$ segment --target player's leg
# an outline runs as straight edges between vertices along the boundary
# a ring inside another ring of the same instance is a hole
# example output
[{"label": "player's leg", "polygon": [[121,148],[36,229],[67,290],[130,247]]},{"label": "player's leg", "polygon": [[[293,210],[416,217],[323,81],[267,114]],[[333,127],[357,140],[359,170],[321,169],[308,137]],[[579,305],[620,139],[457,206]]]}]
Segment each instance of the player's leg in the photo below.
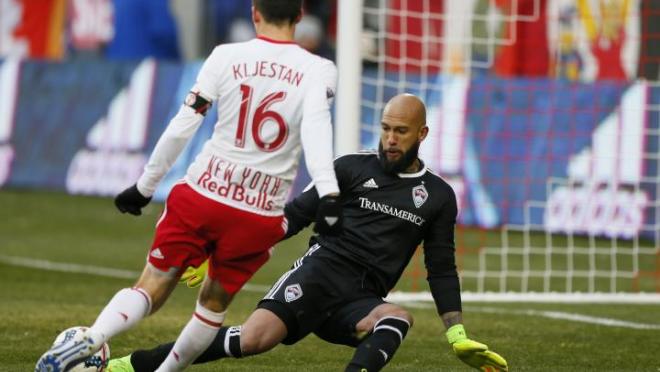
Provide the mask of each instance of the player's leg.
[{"label": "player's leg", "polygon": [[208,257],[205,248],[208,244],[208,238],[197,233],[195,228],[204,222],[195,211],[203,210],[208,201],[197,194],[184,184],[177,184],[171,191],[164,210],[157,224],[153,243],[148,256],[148,262],[134,287],[120,290],[101,313],[90,330],[103,334],[105,340],[131,327],[144,317],[157,311],[164,303],[175,287],[183,269],[189,266],[198,266]]},{"label": "player's leg", "polygon": [[178,281],[177,270],[172,270],[168,272],[163,272],[148,263],[140,278],[134,287],[121,289],[112,298],[101,312],[92,326],[66,342],[52,348],[41,357],[36,366],[36,371],[63,371],[94,353],[108,340],[115,335],[131,328],[141,320],[162,305]]},{"label": "player's leg", "polygon": [[80,332],[73,338],[62,344],[54,346],[40,358],[35,369],[39,371],[61,371],[66,370],[95,352],[113,336],[132,327],[146,316],[156,311],[165,301],[175,286],[181,273],[181,268],[190,265],[199,265],[207,257],[203,249],[205,242],[189,232],[186,225],[181,224],[181,210],[186,208],[187,204],[178,186],[172,190],[165,209],[156,229],[155,239],[149,254],[149,260],[135,286],[131,288],[125,288],[118,291],[100,313],[94,324],[84,332]]},{"label": "player's leg", "polygon": [[[221,327],[214,339],[205,351],[194,360],[193,364],[205,363],[228,357],[239,358],[268,351],[283,341],[289,332],[284,319],[289,323],[296,322],[292,311],[280,303],[268,305],[259,304],[260,308],[256,309],[241,326],[229,327]],[[162,365],[168,365],[168,357],[175,348],[175,342],[160,345],[150,350],[137,350],[129,356],[110,361],[109,372],[152,372]],[[297,340],[289,340],[294,344]]]},{"label": "player's leg", "polygon": [[181,370],[193,362],[204,350],[208,348],[218,333],[224,321],[226,310],[233,298],[234,294],[226,291],[219,282],[207,277],[203,283],[193,315],[180,334],[164,361],[157,370],[169,371],[170,370]]},{"label": "player's leg", "polygon": [[[287,328],[283,321],[273,312],[261,308],[255,310],[249,317],[243,325],[232,327],[221,327],[212,343],[192,364],[206,363],[228,357],[240,358],[240,357],[262,353],[271,349],[283,341],[287,334]],[[166,358],[174,346],[174,342],[170,342],[148,350],[138,350],[125,357],[111,360],[108,372],[154,372]]]},{"label": "player's leg", "polygon": [[412,318],[408,312],[399,306],[387,303],[377,296],[373,296],[350,300],[336,311],[315,333],[321,338],[329,342],[357,347],[352,359],[346,368],[346,371],[379,371],[391,360],[412,323]]},{"label": "player's leg", "polygon": [[364,318],[359,321],[356,326],[356,335],[364,337],[358,346],[352,359],[347,366],[346,371],[367,371],[372,372],[381,370],[392,358],[402,342],[413,322],[412,316],[404,309],[394,304],[385,303],[376,307]]},{"label": "player's leg", "polygon": [[162,271],[148,263],[134,287],[120,289],[102,311],[90,329],[94,332],[102,335],[105,342],[115,335],[129,329],[146,316],[157,311],[164,303],[178,282],[177,267],[167,271]]},{"label": "player's leg", "polygon": [[103,335],[104,341],[119,333],[130,328],[147,315],[154,313],[163,305],[175,287],[184,268],[201,264],[206,258],[207,237],[201,236],[190,226],[197,226],[201,224],[196,214],[191,213],[190,209],[202,209],[203,205],[197,204],[207,202],[184,185],[180,184],[174,187],[168,197],[165,209],[157,224],[153,243],[148,256],[148,262],[134,287],[120,290],[101,313],[94,324],[90,329]]},{"label": "player's leg", "polygon": [[[320,288],[315,280],[327,265],[323,261],[309,263],[309,258],[304,258],[296,261],[292,269],[283,274],[259,304],[258,307],[240,327],[221,327],[217,335],[209,347],[193,362],[204,363],[228,357],[238,358],[268,351],[280,343],[293,344],[304,337],[325,321],[327,311],[319,311],[318,306],[332,297]],[[154,349],[134,351],[130,356],[111,360],[109,372],[127,372],[153,372],[170,353],[174,343],[160,345]],[[318,247],[314,246],[310,252]]]},{"label": "player's leg", "polygon": [[284,234],[282,227],[282,217],[266,217],[239,210],[217,203],[215,215],[219,217],[210,219],[214,225],[209,225],[211,231],[217,232],[216,246],[210,256],[208,275],[202,287],[194,314],[179,336],[168,356],[158,370],[179,370],[184,368],[195,360],[212,343],[224,320],[226,310],[234,296],[240,289],[269,258],[269,250]]}]

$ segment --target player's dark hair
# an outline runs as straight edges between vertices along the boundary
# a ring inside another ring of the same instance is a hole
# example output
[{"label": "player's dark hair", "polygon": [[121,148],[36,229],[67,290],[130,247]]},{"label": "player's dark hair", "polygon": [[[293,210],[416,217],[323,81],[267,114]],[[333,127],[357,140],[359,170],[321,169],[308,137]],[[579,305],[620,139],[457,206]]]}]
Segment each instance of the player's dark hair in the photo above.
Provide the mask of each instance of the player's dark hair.
[{"label": "player's dark hair", "polygon": [[253,5],[261,14],[264,18],[266,22],[278,25],[289,24],[293,24],[300,17],[303,0],[253,0]]}]

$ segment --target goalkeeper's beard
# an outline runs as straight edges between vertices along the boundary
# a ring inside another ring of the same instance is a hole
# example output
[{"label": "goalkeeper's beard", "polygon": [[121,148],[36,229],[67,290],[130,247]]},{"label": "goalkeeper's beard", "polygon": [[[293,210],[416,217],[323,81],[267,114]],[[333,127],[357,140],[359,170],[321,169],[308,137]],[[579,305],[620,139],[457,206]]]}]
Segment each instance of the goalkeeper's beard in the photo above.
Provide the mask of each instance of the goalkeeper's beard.
[{"label": "goalkeeper's beard", "polygon": [[379,159],[382,166],[386,173],[393,174],[404,173],[413,163],[418,157],[418,153],[421,141],[418,141],[412,145],[410,149],[402,153],[402,155],[396,160],[389,161],[384,150],[382,142],[379,143]]}]

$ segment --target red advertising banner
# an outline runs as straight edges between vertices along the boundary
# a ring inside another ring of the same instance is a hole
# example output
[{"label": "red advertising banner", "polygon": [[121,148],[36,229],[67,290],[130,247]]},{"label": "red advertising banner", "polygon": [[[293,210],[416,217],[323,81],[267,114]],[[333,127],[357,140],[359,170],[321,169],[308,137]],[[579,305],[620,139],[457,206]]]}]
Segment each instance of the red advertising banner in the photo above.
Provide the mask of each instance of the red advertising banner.
[{"label": "red advertising banner", "polygon": [[0,56],[11,56],[56,59],[62,58],[64,53],[64,34],[65,0],[1,0],[2,10],[0,14]]}]

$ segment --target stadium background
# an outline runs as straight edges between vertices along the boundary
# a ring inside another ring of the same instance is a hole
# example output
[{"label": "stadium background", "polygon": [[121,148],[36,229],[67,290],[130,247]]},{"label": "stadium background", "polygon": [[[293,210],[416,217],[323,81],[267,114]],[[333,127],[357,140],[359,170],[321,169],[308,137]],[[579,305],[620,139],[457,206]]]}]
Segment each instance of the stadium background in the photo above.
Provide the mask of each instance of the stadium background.
[{"label": "stadium background", "polygon": [[[387,99],[403,91],[419,94],[427,102],[431,132],[421,151],[429,166],[452,184],[460,203],[457,250],[465,301],[546,301],[558,309],[641,323],[639,330],[624,336],[599,329],[595,335],[647,340],[658,349],[658,305],[610,305],[617,302],[660,303],[660,84],[660,2],[647,0],[363,0],[356,58],[362,76],[352,89],[359,92],[359,148],[376,147],[380,113]],[[48,322],[75,324],[92,317],[122,280],[135,276],[161,207],[156,203],[138,223],[116,215],[108,198],[134,182],[169,118],[173,116],[195,78],[201,61],[216,44],[253,38],[248,0],[0,0],[0,217],[0,277],[3,283],[3,320],[21,313],[14,306],[50,309]],[[297,39],[302,46],[333,60],[340,48],[337,1],[308,1]],[[12,346],[0,348],[0,370],[25,370],[61,324],[46,325],[35,322],[32,336],[19,338],[22,353],[14,353]],[[553,325],[547,321],[489,324],[486,314],[524,318],[517,305],[472,308],[478,328],[497,345],[501,334],[520,324],[532,324],[540,330]],[[416,254],[393,298],[423,309],[427,297],[422,256]],[[155,200],[162,201],[210,132],[217,113],[211,113],[157,191]],[[270,283],[303,248],[305,239],[299,238],[255,278],[256,287]],[[177,303],[187,292],[174,297],[168,320],[160,339],[173,337],[189,313],[189,306]],[[540,351],[513,358],[522,369],[537,370],[552,357]],[[657,363],[642,357],[632,370],[657,370]],[[580,371],[594,367],[588,358],[564,362]],[[516,353],[515,336],[503,339],[505,355]],[[248,296],[245,307],[229,320],[237,323],[256,300]],[[20,321],[4,324],[2,333],[25,329]],[[302,168],[293,195],[310,180]],[[137,335],[119,340],[119,350],[127,351]],[[625,370],[625,361],[617,356],[608,369]],[[584,343],[584,354],[594,353],[596,339]],[[58,283],[71,287],[52,299]],[[613,313],[601,312],[593,303],[606,303]],[[90,281],[94,294],[73,280]],[[60,307],[73,305],[73,315],[64,316]],[[526,307],[529,316],[549,309]],[[420,316],[436,324],[431,309]],[[416,370],[414,358],[407,365],[404,352],[402,365]],[[82,301],[76,291],[89,294]]]}]

